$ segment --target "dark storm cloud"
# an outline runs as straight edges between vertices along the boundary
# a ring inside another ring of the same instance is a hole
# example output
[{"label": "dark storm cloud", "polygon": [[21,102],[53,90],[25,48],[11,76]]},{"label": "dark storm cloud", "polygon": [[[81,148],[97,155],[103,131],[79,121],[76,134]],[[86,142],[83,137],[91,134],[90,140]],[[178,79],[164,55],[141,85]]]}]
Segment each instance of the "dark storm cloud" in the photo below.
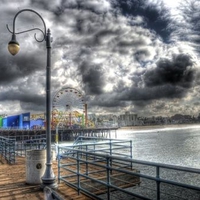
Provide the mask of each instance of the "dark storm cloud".
[{"label": "dark storm cloud", "polygon": [[[172,26],[174,30],[173,35],[175,38],[176,40],[178,35],[178,39],[186,42],[190,42],[190,45],[194,47],[198,53],[200,50],[199,46],[200,44],[200,39],[199,35],[200,31],[200,11],[199,13],[200,7],[200,0],[183,0],[179,9],[181,11],[181,15],[177,16],[174,25]],[[183,31],[184,29],[184,33]]]},{"label": "dark storm cloud", "polygon": [[58,15],[62,13],[62,8],[61,1],[59,0],[41,0],[43,1],[39,0],[31,0],[30,3],[32,6],[37,7],[41,9],[52,11],[54,14]]},{"label": "dark storm cloud", "polygon": [[155,86],[156,87],[135,88],[131,88],[126,90],[120,94],[118,94],[116,98],[123,101],[145,101],[148,103],[149,100],[152,100],[166,98],[180,98],[184,96],[186,92],[187,91],[183,88],[179,86],[173,86],[169,84],[165,84],[167,85]]},{"label": "dark storm cloud", "polygon": [[134,105],[136,110],[140,108],[144,108],[152,103],[152,101],[160,99],[169,99],[180,98],[184,97],[184,96],[187,91],[183,88],[179,86],[173,86],[169,84],[165,84],[165,85],[151,87],[139,88],[135,87],[131,88],[126,88],[121,89],[121,92],[117,91],[116,93],[108,93],[100,95],[99,95],[92,100],[90,100],[90,104],[93,106],[102,105],[100,106],[105,108],[108,107],[117,107],[121,107],[121,108],[125,107],[130,104]]},{"label": "dark storm cloud", "polygon": [[126,55],[130,50],[131,49],[136,49],[140,47],[141,46],[145,45],[145,43],[144,39],[140,38],[135,38],[129,41],[128,42],[125,38],[120,40],[119,40],[113,48],[113,52],[118,52],[123,55],[123,54]]},{"label": "dark storm cloud", "polygon": [[1,86],[2,84],[4,85],[13,81],[19,78],[25,77],[30,75],[41,69],[45,68],[46,65],[44,59],[40,59],[42,55],[35,52],[35,56],[34,56],[31,54],[25,52],[25,57],[22,52],[21,56],[19,51],[19,53],[20,54],[13,58],[11,54],[10,56],[8,51],[6,55],[3,51],[0,56],[0,60],[4,61],[0,63],[0,82]]},{"label": "dark storm cloud", "polygon": [[121,101],[117,100],[113,94],[114,93],[105,93],[107,94],[103,94],[96,96],[92,99],[89,98],[88,100],[92,103],[89,104],[92,106],[99,106],[105,108],[120,107],[124,107],[126,106],[126,102]]},{"label": "dark storm cloud", "polygon": [[20,104],[21,110],[27,111],[31,111],[33,110],[39,113],[44,113],[45,111],[45,102],[42,103],[44,104],[35,104],[35,102],[26,102],[20,101]]},{"label": "dark storm cloud", "polygon": [[[17,35],[16,34],[16,38],[20,45],[20,50],[17,55],[13,56],[8,52],[7,47],[8,42],[11,40],[11,34],[6,28],[6,22],[11,32],[13,29],[12,24],[13,26],[13,21],[14,17],[19,10],[13,10],[11,9],[7,11],[9,12],[5,12],[5,19],[7,15],[7,20],[0,24],[0,30],[2,31],[0,44],[1,44],[2,48],[0,48],[0,61],[1,59],[0,68],[0,84],[3,85],[9,84],[18,79],[27,77],[33,74],[38,71],[43,70],[45,71],[46,64],[46,60],[45,58],[46,54],[45,50],[45,46],[40,43],[37,43],[34,38],[34,33],[36,33],[36,37],[41,40],[41,35],[40,31],[30,32]],[[19,32],[31,29],[37,24],[39,28],[43,29],[43,24],[41,23],[41,19],[34,16],[36,14],[29,12],[21,12],[18,16],[15,22],[16,28],[16,32]]]},{"label": "dark storm cloud", "polygon": [[190,56],[181,54],[179,55],[174,55],[172,59],[172,60],[166,58],[158,60],[156,68],[147,71],[144,75],[144,82],[146,87],[162,86],[163,85],[168,84],[185,88],[189,88],[191,87],[194,80],[195,71],[193,67],[193,61],[192,61]]},{"label": "dark storm cloud", "polygon": [[[142,101],[135,101],[134,103],[134,107],[133,111],[137,113],[141,111],[141,110],[151,113],[152,111],[160,113],[162,113],[163,109],[164,107],[165,109],[168,103],[163,101],[159,102],[160,103],[156,103],[155,104],[156,100],[150,100],[146,101],[140,100]],[[161,116],[163,115],[161,114],[160,114]]]},{"label": "dark storm cloud", "polygon": [[33,106],[38,106],[43,105],[44,107],[45,101],[45,97],[40,95],[31,93],[31,91],[30,91],[26,93],[22,91],[16,90],[11,89],[10,91],[2,92],[1,91],[0,97],[0,101],[10,100],[11,101],[19,100],[21,102],[26,103],[30,103],[35,105]]},{"label": "dark storm cloud", "polygon": [[[26,7],[32,8],[40,13],[51,29],[53,38],[52,49],[52,94],[64,86],[69,86],[82,90],[88,100],[89,107],[99,110],[118,111],[125,108],[138,112],[144,108],[149,104],[153,104],[154,100],[181,98],[185,96],[191,88],[195,79],[195,72],[192,59],[188,56],[183,54],[178,55],[180,52],[177,44],[177,56],[170,56],[174,54],[169,42],[171,42],[169,25],[175,25],[173,24],[169,13],[159,0],[156,5],[147,0],[64,0],[32,0],[25,3]],[[1,61],[0,68],[0,82],[3,90],[0,96],[0,101],[11,100],[21,101],[21,109],[26,110],[44,110],[46,53],[45,48],[45,44],[39,44],[33,40],[32,33],[18,36],[21,47],[19,54],[14,57],[6,54],[4,50],[0,49],[0,57]],[[42,27],[40,20],[27,13],[20,16],[17,22],[20,31],[37,26]],[[7,13],[9,19],[19,10],[13,9]],[[154,110],[159,110],[162,106],[160,103]],[[0,23],[0,29],[4,31],[4,27]],[[160,56],[169,56],[160,60]],[[15,84],[15,89],[12,88],[11,84]],[[173,35],[178,35],[175,29]],[[5,14],[0,14],[3,18]],[[12,25],[11,20],[8,24]],[[20,91],[17,95],[16,91]],[[171,53],[168,53],[170,48]]]},{"label": "dark storm cloud", "polygon": [[[87,94],[94,95],[102,94],[107,80],[113,81],[108,78],[106,79],[106,73],[103,67],[109,67],[111,66],[104,66],[106,63],[95,64],[94,59],[95,51],[97,55],[103,53],[108,55],[108,59],[112,59],[112,56],[109,56],[109,54],[115,53],[121,56],[130,54],[138,48],[144,46],[143,49],[136,51],[138,52],[134,55],[139,60],[139,55],[150,56],[150,53],[146,46],[147,42],[144,37],[140,36],[142,30],[137,30],[137,28],[134,29],[134,34],[138,34],[133,36],[133,30],[129,29],[124,30],[122,26],[118,20],[113,15],[107,16],[106,14],[102,15],[97,15],[93,13],[93,9],[86,9],[87,11],[80,10],[79,14],[73,16],[76,22],[74,29],[74,37],[72,38],[62,36],[63,40],[59,37],[54,44],[56,48],[63,46],[63,44],[68,45],[76,45],[78,48],[73,50],[74,55],[70,57],[70,56],[71,52],[65,50],[62,58],[67,60],[69,57],[78,65],[79,74],[82,78],[83,83],[82,87]],[[122,63],[117,63],[120,69],[120,76],[122,76],[129,73],[129,69],[125,67],[124,68]],[[77,8],[74,3],[73,8],[75,11]],[[83,61],[87,59],[87,62]],[[95,57],[99,57],[95,55]]]},{"label": "dark storm cloud", "polygon": [[[99,105],[106,107],[111,107],[118,106],[122,104],[124,105],[123,100],[129,101],[155,99],[157,91],[164,89],[162,88],[153,88],[149,94],[149,89],[142,89],[134,88],[127,93],[120,93],[126,96],[117,98],[118,103],[110,103],[114,102],[117,95],[111,97],[112,101],[107,101],[100,98],[104,93],[103,89],[106,84],[105,72],[103,69],[103,64],[95,64],[93,61],[93,54],[96,50],[97,54],[100,48],[101,49],[108,53],[119,53],[121,56],[129,54],[134,49],[137,51],[132,55],[138,62],[142,63],[142,57],[150,56],[150,52],[147,47],[147,43],[144,36],[143,37],[141,29],[134,28],[134,33],[139,35],[131,37],[133,30],[123,30],[120,24],[115,24],[114,28],[110,25],[115,21],[106,22],[105,18],[108,17],[104,12],[104,16],[94,14],[94,7],[84,5],[84,2],[80,3],[79,1],[74,1],[70,3],[65,2],[64,8],[72,8],[75,10],[80,10],[80,15],[74,15],[75,22],[74,35],[87,36],[82,40],[76,40],[78,45],[80,45],[79,51],[74,58],[70,58],[78,65],[79,75],[82,77],[83,89],[87,95],[97,95],[99,100],[90,102],[93,106],[97,101]],[[151,28],[151,31],[145,35],[146,36],[153,31],[157,33],[157,34],[164,39],[168,39],[169,35],[167,27],[169,20],[166,16],[167,12],[161,5],[161,9],[155,6],[146,4],[145,1],[140,1],[140,3],[134,7],[136,1],[130,2],[126,1],[115,2],[115,9],[118,5],[124,15],[142,16],[144,20],[142,23],[143,27],[147,28]],[[174,93],[177,92],[177,96],[183,93],[181,88],[167,87],[166,95],[170,94],[171,97],[175,96]],[[73,38],[64,38],[64,40],[56,41],[55,46],[57,47],[61,45],[63,41],[67,41],[65,44],[77,43],[71,39]],[[120,76],[128,74],[130,69],[124,67],[122,62],[119,67],[120,69]],[[118,86],[127,84],[124,81],[115,79],[120,83],[116,83],[116,91],[118,91],[120,87]],[[63,55],[64,60],[70,56],[67,51]],[[129,92],[133,90],[136,95],[134,98]],[[164,98],[165,96],[162,91],[158,98]],[[123,91],[125,87],[121,86],[121,91]],[[89,48],[82,48],[82,46],[86,46]],[[129,8],[125,7],[130,3]],[[125,31],[128,37],[124,36]],[[113,9],[111,13],[116,13]],[[106,44],[106,49],[104,49],[104,44]],[[136,72],[134,80],[137,77]],[[152,40],[156,39],[155,35]],[[128,25],[132,26],[135,24],[130,24]],[[141,65],[145,66],[145,62]],[[107,80],[113,81],[108,78]],[[142,45],[144,49],[141,49]],[[132,73],[130,76],[134,76]],[[139,83],[140,78],[138,78]]]},{"label": "dark storm cloud", "polygon": [[[148,70],[141,76],[141,80],[144,85],[143,87],[135,86],[131,88],[124,88],[124,91],[117,95],[117,99],[125,101],[146,101],[156,99],[160,99],[181,98],[185,96],[190,88],[192,87],[195,80],[195,76],[196,72],[195,68],[193,66],[193,61],[189,55],[179,54],[181,55],[175,55],[171,60],[166,58],[164,59],[160,59],[157,63],[156,67]],[[139,83],[139,80],[136,81]]]},{"label": "dark storm cloud", "polygon": [[145,20],[145,24],[144,22],[143,26],[151,30],[156,32],[163,40],[163,41],[168,42],[169,37],[171,32],[169,28],[169,25],[171,22],[169,11],[169,10],[166,9],[161,1],[157,1],[157,3],[151,4],[146,0],[131,0],[133,1],[127,0],[122,1],[120,0],[115,0],[113,4],[116,7],[121,11],[123,15],[128,16],[142,16]]},{"label": "dark storm cloud", "polygon": [[102,72],[100,66],[96,65],[91,65],[90,63],[86,62],[82,62],[79,69],[80,71],[80,75],[82,76],[82,80],[84,85],[84,89],[87,94],[93,95],[97,95],[103,93],[103,89],[102,89],[105,84],[104,77]]},{"label": "dark storm cloud", "polygon": [[96,14],[103,14],[109,10],[108,2],[103,0],[96,1],[92,0],[83,1],[81,0],[73,0],[65,1],[67,0],[62,0],[62,7],[66,9],[73,9],[84,10],[88,11],[87,10]]},{"label": "dark storm cloud", "polygon": [[200,106],[200,102],[194,102],[194,106]]},{"label": "dark storm cloud", "polygon": [[152,101],[153,100],[141,100],[139,101],[135,101],[134,104],[133,103],[135,109],[138,110],[142,108],[144,109],[145,108],[149,105],[151,105]]}]

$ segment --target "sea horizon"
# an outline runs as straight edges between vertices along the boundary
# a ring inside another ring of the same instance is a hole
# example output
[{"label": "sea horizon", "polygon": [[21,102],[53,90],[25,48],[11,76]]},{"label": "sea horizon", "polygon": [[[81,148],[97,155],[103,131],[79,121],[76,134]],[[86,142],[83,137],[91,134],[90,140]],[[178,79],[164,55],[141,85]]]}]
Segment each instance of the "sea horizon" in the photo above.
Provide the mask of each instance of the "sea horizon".
[{"label": "sea horizon", "polygon": [[136,126],[124,126],[119,128],[118,130],[124,130],[141,131],[148,131],[153,130],[151,131],[159,130],[157,131],[162,130],[166,130],[183,129],[191,129],[189,128],[193,129],[200,128],[200,123],[198,124],[172,124],[156,125],[144,125],[140,126],[142,125]]}]

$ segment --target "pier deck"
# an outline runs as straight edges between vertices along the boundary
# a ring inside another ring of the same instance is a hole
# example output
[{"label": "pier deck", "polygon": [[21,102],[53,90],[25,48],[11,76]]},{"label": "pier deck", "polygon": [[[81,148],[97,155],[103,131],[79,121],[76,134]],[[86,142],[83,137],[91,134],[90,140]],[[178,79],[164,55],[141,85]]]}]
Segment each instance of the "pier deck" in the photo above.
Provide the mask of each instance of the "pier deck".
[{"label": "pier deck", "polygon": [[[13,199],[22,200],[44,200],[44,194],[43,192],[38,185],[28,185],[25,183],[26,179],[25,158],[23,157],[17,157],[17,161],[15,165],[10,165],[5,162],[1,159],[0,160],[0,200],[15,200]],[[63,183],[60,183],[57,191],[56,191],[63,199],[76,200],[90,200],[92,199],[88,197],[83,194],[78,195],[77,191],[74,189],[68,186]],[[57,162],[54,161],[52,164],[55,175],[57,176]]]}]

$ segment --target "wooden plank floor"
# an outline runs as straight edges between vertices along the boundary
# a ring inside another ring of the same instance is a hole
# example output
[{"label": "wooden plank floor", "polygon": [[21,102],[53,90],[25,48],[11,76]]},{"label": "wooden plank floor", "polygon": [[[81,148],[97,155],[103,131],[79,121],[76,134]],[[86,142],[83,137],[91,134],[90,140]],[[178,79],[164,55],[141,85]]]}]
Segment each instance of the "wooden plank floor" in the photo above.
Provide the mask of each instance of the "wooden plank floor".
[{"label": "wooden plank floor", "polygon": [[[25,158],[21,157],[17,157],[16,164],[10,165],[8,164],[0,158],[0,200],[44,200],[44,194],[43,192],[38,185],[34,186],[28,185],[25,183],[26,179],[25,164]],[[69,200],[90,200],[92,199],[88,197],[83,194],[78,195],[77,191],[74,189],[68,186],[63,183],[60,183],[56,192],[64,199]],[[54,161],[52,164],[53,170],[56,176],[57,176],[57,162]]]},{"label": "wooden plank floor", "polygon": [[[113,169],[110,174],[110,183],[115,186],[121,188],[128,188],[133,187],[140,184],[141,182],[140,178],[137,176],[133,175]],[[102,161],[95,161],[95,164],[99,164],[98,165],[93,165],[94,160],[93,159],[89,161],[92,163],[88,163],[87,167],[85,163],[80,163],[79,165],[79,169],[81,174],[86,174],[86,168],[89,168],[88,169],[90,178],[96,179],[103,182],[107,182],[107,177],[106,162],[101,160]],[[95,181],[84,177],[80,177],[81,183],[81,187],[88,191],[89,191],[94,194],[99,195],[107,192],[107,186],[104,185]],[[61,168],[61,175],[66,177],[68,178],[64,178],[69,182],[78,185],[76,176],[73,175],[75,174],[70,172],[67,170],[76,171],[77,171],[77,163],[75,159],[72,159],[68,158],[67,163],[65,159],[61,160],[61,164],[66,165],[64,164],[68,164],[67,169]],[[114,161],[111,166],[114,168],[119,168],[119,167],[127,170],[127,171],[139,173],[140,172],[136,169],[131,169],[130,165],[129,167],[128,167],[121,164],[115,165]],[[111,187],[110,191],[115,191]],[[67,177],[67,176],[71,175],[71,177]]]}]

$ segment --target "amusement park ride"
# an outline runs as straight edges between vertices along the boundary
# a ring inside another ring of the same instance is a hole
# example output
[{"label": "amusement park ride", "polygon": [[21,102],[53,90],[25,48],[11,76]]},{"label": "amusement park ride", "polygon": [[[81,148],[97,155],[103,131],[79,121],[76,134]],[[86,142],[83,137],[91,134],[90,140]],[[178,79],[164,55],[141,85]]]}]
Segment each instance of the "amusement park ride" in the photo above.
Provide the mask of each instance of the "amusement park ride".
[{"label": "amusement park ride", "polygon": [[[56,129],[67,129],[88,128],[95,128],[95,122],[88,119],[87,105],[84,100],[82,93],[76,89],[70,87],[66,87],[56,92],[53,98],[52,106],[51,119],[51,129],[55,130]],[[28,113],[23,113],[19,115],[6,116],[0,115],[0,128],[5,129],[45,129],[46,125],[45,113],[34,114]]]},{"label": "amusement park ride", "polygon": [[76,89],[69,87],[65,87],[67,88],[63,88],[56,93],[53,99],[52,108],[52,128],[83,128],[88,126],[87,107],[87,105],[84,100],[83,97],[82,93]]}]

